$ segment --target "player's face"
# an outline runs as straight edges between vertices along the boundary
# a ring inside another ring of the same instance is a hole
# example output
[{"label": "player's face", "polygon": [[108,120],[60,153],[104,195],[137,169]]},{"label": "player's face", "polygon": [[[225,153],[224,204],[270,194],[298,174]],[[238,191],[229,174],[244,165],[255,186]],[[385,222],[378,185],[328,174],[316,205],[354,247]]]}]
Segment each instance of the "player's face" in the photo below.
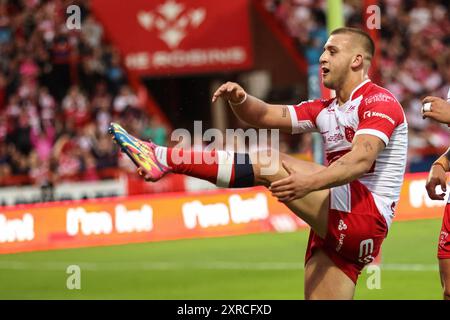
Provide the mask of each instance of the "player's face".
[{"label": "player's face", "polygon": [[319,60],[321,69],[322,79],[324,86],[330,89],[337,89],[341,87],[347,75],[351,70],[351,63],[353,56],[353,52],[351,42],[351,36],[344,34],[331,35],[325,44],[323,53]]}]

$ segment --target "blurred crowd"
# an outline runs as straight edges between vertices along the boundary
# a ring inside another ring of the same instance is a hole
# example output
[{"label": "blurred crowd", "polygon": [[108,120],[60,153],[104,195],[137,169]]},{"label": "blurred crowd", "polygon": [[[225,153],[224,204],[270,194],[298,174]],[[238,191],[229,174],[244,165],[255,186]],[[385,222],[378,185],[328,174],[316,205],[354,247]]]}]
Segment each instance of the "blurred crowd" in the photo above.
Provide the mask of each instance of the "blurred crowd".
[{"label": "blurred crowd", "polygon": [[[130,161],[122,160],[107,133],[107,127],[111,121],[124,122],[131,133],[146,138],[151,138],[164,145],[168,133],[157,119],[150,118],[145,110],[143,100],[133,89],[122,65],[118,50],[105,40],[103,28],[90,12],[89,0],[26,0],[16,1],[0,0],[0,184],[32,183],[42,185],[71,179],[96,180],[108,175],[108,169],[131,165]],[[402,104],[410,124],[410,171],[427,171],[430,163],[450,142],[447,128],[422,118],[420,112],[421,99],[427,95],[446,96],[450,82],[450,18],[446,0],[422,1],[381,0],[380,4],[381,12],[381,26],[378,43],[379,71],[382,84],[392,91]],[[325,7],[326,0],[263,0],[266,7],[295,40],[298,48],[310,64],[317,63],[327,37]],[[344,5],[345,22],[349,26],[362,26],[363,1],[345,0]],[[66,24],[66,8],[74,3],[81,8],[81,30],[68,30]]]},{"label": "blurred crowd", "polygon": [[[409,124],[409,171],[428,171],[430,164],[450,143],[450,135],[447,127],[423,118],[420,113],[421,101],[427,94],[445,98],[450,87],[450,20],[447,0],[418,0],[414,1],[390,0],[379,0],[381,22],[377,41],[378,59],[378,67],[381,83],[395,95],[404,108]],[[273,13],[286,30],[294,39],[299,49],[311,65],[318,62],[327,38],[325,0],[265,0],[266,9]],[[364,0],[345,0],[343,5],[344,17],[346,26],[363,27]]]},{"label": "blurred crowd", "polygon": [[[39,185],[51,184],[68,179],[96,180],[108,174],[108,168],[118,168],[120,158],[106,130],[110,122],[120,120],[132,133],[149,138],[157,135],[156,139],[165,140],[164,130],[155,119],[150,119],[143,108],[143,102],[133,90],[121,65],[118,51],[105,40],[102,27],[90,13],[89,1],[40,0],[0,1],[0,183],[7,184],[33,183]],[[69,30],[66,26],[66,7],[76,3],[81,9],[81,30]]]}]

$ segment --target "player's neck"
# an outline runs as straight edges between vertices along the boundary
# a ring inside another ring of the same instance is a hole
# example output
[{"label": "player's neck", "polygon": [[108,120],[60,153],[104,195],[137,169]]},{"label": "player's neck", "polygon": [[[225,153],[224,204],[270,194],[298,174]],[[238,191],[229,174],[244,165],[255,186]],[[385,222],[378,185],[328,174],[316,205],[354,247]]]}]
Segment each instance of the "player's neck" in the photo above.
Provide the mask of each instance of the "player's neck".
[{"label": "player's neck", "polygon": [[343,85],[340,89],[336,90],[336,97],[339,105],[343,105],[345,103],[349,100],[351,95],[355,88],[361,84],[364,81],[369,79],[367,75],[360,77],[346,78],[348,79]]}]

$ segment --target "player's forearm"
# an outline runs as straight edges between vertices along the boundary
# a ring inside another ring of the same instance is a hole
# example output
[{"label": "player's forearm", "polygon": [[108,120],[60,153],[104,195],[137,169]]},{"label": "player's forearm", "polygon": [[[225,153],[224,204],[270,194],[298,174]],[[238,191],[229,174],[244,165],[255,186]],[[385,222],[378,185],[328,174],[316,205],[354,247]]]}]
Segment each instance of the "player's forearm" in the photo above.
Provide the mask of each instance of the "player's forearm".
[{"label": "player's forearm", "polygon": [[313,175],[314,185],[314,190],[321,190],[346,184],[357,179],[369,171],[374,161],[371,161],[358,155],[353,154],[350,152],[345,155],[325,169]]},{"label": "player's forearm", "polygon": [[450,148],[448,148],[447,151],[436,160],[433,165],[441,165],[444,169],[446,171],[450,171]]},{"label": "player's forearm", "polygon": [[237,117],[241,120],[253,126],[258,127],[266,127],[268,123],[265,123],[266,115],[268,111],[268,104],[257,98],[250,95],[248,95],[244,103],[238,105],[230,104],[231,108]]}]

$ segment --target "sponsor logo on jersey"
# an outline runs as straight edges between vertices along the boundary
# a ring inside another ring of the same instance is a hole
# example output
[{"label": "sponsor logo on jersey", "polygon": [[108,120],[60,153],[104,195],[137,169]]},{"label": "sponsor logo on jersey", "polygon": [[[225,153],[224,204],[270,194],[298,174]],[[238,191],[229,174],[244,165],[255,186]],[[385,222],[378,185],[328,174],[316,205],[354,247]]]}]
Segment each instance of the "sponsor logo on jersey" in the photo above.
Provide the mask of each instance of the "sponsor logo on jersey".
[{"label": "sponsor logo on jersey", "polygon": [[324,143],[335,143],[343,140],[344,138],[344,136],[339,132],[334,134],[333,134],[327,137],[326,138],[326,134],[323,134],[323,139]]},{"label": "sponsor logo on jersey", "polygon": [[387,120],[393,124],[394,125],[395,125],[395,121],[392,118],[385,114],[380,112],[372,111],[365,111],[364,114],[363,118],[365,119],[371,117],[379,117]]},{"label": "sponsor logo on jersey", "polygon": [[396,102],[396,100],[392,97],[384,93],[379,93],[366,98],[365,97],[364,103],[367,105],[377,102]]},{"label": "sponsor logo on jersey", "polygon": [[338,253],[341,249],[344,243],[344,239],[346,235],[341,233],[339,237],[338,244],[336,248],[336,250]]},{"label": "sponsor logo on jersey", "polygon": [[338,226],[338,230],[341,232],[339,236],[338,243],[338,244],[336,247],[336,252],[339,252],[341,249],[344,243],[344,239],[346,235],[347,234],[342,233],[343,231],[347,230],[347,226],[342,218],[341,220],[340,218]]}]

